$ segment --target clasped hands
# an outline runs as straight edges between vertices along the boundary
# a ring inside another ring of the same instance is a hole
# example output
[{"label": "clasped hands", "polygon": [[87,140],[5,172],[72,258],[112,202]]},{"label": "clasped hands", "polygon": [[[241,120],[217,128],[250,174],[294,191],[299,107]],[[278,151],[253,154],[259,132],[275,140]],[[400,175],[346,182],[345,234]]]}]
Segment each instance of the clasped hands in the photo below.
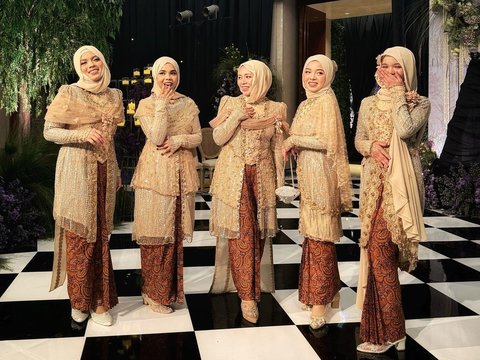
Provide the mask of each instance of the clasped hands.
[{"label": "clasped hands", "polygon": [[390,156],[388,152],[389,143],[382,141],[374,141],[372,144],[370,152],[371,156],[381,167],[388,168],[390,161]]},{"label": "clasped hands", "polygon": [[175,151],[174,150],[173,142],[172,142],[171,138],[167,137],[163,143],[164,144],[158,145],[157,146],[157,151],[158,149],[161,153],[161,155],[164,155],[168,157],[171,157]]}]

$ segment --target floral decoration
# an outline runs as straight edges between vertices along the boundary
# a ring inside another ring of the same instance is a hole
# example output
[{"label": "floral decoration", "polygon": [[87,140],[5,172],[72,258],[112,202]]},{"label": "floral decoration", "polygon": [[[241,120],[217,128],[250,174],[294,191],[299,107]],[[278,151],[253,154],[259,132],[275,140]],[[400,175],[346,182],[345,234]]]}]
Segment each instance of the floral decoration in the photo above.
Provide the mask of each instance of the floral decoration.
[{"label": "floral decoration", "polygon": [[444,10],[446,15],[445,26],[445,30],[448,34],[449,42],[452,48],[452,52],[458,54],[462,46],[475,52],[480,42],[480,0],[432,0],[432,9],[438,11]]}]

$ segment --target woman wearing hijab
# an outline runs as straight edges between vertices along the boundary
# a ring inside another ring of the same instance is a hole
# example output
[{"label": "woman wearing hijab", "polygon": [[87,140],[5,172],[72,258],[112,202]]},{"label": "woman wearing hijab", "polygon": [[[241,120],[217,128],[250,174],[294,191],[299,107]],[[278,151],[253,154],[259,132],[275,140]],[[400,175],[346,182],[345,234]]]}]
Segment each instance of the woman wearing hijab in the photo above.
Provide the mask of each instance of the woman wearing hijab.
[{"label": "woman wearing hijab", "polygon": [[55,247],[51,291],[64,283],[66,275],[68,279],[68,292],[72,306],[71,317],[77,322],[85,322],[90,312],[93,321],[102,325],[109,326],[113,324],[113,319],[108,310],[118,303],[109,248],[108,239],[113,227],[113,213],[115,205],[115,193],[120,184],[119,171],[114,150],[113,137],[117,124],[124,119],[122,96],[121,91],[108,88],[110,81],[110,71],[101,52],[93,46],[83,46],[76,51],[73,60],[75,69],[80,79],[75,84],[61,86],[45,116],[44,135],[45,139],[62,145],[57,160],[53,216],[55,220]]},{"label": "woman wearing hijab", "polygon": [[315,55],[308,58],[303,68],[302,83],[308,98],[300,104],[292,124],[289,137],[284,144],[284,156],[292,152],[298,154],[297,171],[301,196],[300,209],[299,232],[305,237],[299,277],[299,300],[312,310],[310,327],[315,330],[325,325],[325,316],[328,304],[338,308],[341,284],[336,256],[335,245],[342,235],[341,212],[350,210],[352,205],[350,176],[343,125],[336,97],[331,87],[337,68],[336,63],[323,55]]},{"label": "woman wearing hijab", "polygon": [[262,61],[250,60],[241,64],[238,70],[237,83],[242,94],[237,97],[224,96],[221,100],[217,117],[209,123],[214,128],[213,135],[214,141],[222,147],[216,166],[211,188],[212,204],[210,231],[217,239],[214,277],[211,292],[222,293],[237,290],[240,299],[243,318],[252,323],[256,323],[259,315],[257,306],[261,291],[274,292],[274,285],[271,238],[277,233],[275,188],[283,185],[284,177],[284,166],[281,152],[283,140],[283,132],[289,127],[286,123],[286,104],[272,101],[265,97],[272,83],[272,75],[270,70]]},{"label": "woman wearing hijab", "polygon": [[140,246],[143,283],[142,294],[144,301],[153,311],[166,314],[171,313],[173,303],[183,303],[183,240],[191,241],[193,233],[195,192],[199,189],[196,168],[197,157],[195,148],[201,143],[201,130],[198,116],[199,110],[192,99],[176,91],[180,81],[180,73],[178,63],[172,58],[164,56],[155,61],[152,71],[154,82],[151,96],[140,101],[135,117],[139,121],[146,138],[146,142],[139,159],[131,184],[135,189],[135,205],[132,237]]},{"label": "woman wearing hijab", "polygon": [[417,262],[418,242],[426,238],[423,221],[423,182],[419,155],[417,149],[426,125],[430,110],[430,101],[416,93],[417,85],[415,58],[411,51],[402,47],[394,47],[385,50],[377,59],[377,71],[375,76],[380,87],[378,93],[363,100],[361,104],[355,143],[357,150],[364,156],[360,200],[361,237],[360,274],[357,295],[357,306],[363,309],[360,328],[360,337],[364,342],[357,347],[359,351],[373,353],[383,353],[393,346],[398,350],[405,350],[405,321],[401,303],[401,292],[397,268],[408,271],[414,270]]}]

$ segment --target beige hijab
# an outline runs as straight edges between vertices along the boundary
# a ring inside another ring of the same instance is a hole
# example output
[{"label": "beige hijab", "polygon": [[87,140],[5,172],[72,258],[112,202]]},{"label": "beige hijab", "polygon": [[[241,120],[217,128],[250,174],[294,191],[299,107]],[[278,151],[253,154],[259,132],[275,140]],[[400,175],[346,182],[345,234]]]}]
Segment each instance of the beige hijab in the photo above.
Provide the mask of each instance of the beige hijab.
[{"label": "beige hijab", "polygon": [[271,86],[272,82],[272,74],[270,70],[266,64],[261,61],[257,60],[250,60],[241,64],[238,69],[245,67],[249,72],[253,73],[253,78],[251,90],[249,97],[247,99],[247,104],[253,104],[263,99],[266,95]]},{"label": "beige hijab", "polygon": [[161,91],[159,84],[157,82],[157,78],[159,73],[166,64],[169,63],[174,67],[177,72],[178,76],[178,81],[176,85],[174,90],[176,91],[180,82],[180,71],[177,61],[172,58],[167,56],[163,56],[163,57],[158,58],[155,62],[152,68],[152,75],[154,83],[152,90],[152,93],[156,93]]},{"label": "beige hijab", "polygon": [[[266,64],[257,60],[250,60],[243,63],[238,68],[244,67],[253,74],[250,96],[246,98],[246,104],[254,104],[265,99],[267,100],[266,95],[272,83],[272,73]],[[240,126],[247,129],[257,130],[266,128],[276,123],[276,128],[286,133],[288,133],[289,126],[286,120],[287,114],[286,106],[282,106],[280,113],[269,114],[267,117],[260,119],[248,119],[241,122]],[[222,123],[229,117],[233,110],[233,109],[224,103],[218,110],[217,116],[209,122],[210,126],[214,128],[218,126]]]},{"label": "beige hijab", "polygon": [[405,86],[407,91],[417,91],[417,81],[416,64],[414,54],[408,49],[404,47],[397,46],[390,48],[386,49],[383,53],[377,56],[377,65],[381,65],[381,62],[385,56],[390,56],[396,59],[403,69]]},{"label": "beige hijab", "polygon": [[323,86],[320,90],[316,92],[312,92],[308,90],[302,76],[302,83],[304,90],[305,88],[307,98],[317,97],[330,88],[333,81],[335,77],[335,74],[338,68],[336,62],[330,59],[324,55],[318,54],[309,57],[306,61],[303,68],[302,75],[304,72],[308,65],[313,61],[318,61],[321,65],[326,77],[325,82]]},{"label": "beige hijab", "polygon": [[[87,45],[79,48],[75,53],[73,58],[74,66],[78,76],[79,76],[79,81],[75,84],[79,87],[90,92],[97,94],[103,92],[110,85],[111,76],[109,68],[102,53],[94,46]],[[87,52],[91,52],[100,58],[103,64],[102,77],[100,81],[94,81],[89,78],[84,74],[82,73],[80,64],[82,56]]]}]

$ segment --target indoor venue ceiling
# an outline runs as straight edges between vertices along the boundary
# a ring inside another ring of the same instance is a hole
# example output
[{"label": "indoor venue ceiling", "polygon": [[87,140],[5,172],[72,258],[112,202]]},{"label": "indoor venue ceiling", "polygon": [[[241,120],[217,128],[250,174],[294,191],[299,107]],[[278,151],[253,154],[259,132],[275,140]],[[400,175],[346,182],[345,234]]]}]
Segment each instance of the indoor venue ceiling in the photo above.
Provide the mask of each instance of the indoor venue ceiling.
[{"label": "indoor venue ceiling", "polygon": [[324,2],[310,5],[310,7],[325,13],[327,19],[338,19],[377,14],[391,13],[392,9],[391,0],[338,0],[336,1]]}]

